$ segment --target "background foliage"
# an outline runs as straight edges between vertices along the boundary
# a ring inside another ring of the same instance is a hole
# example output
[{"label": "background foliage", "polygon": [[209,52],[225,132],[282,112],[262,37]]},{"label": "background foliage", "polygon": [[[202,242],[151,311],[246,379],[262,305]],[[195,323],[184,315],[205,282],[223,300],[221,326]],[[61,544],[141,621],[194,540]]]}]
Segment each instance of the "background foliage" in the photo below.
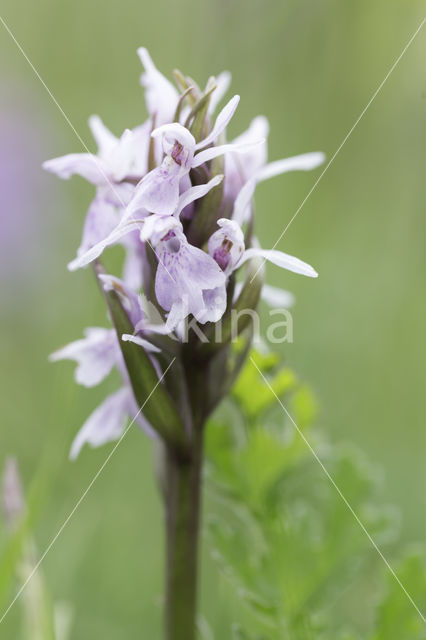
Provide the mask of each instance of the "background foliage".
[{"label": "background foliage", "polygon": [[[341,453],[329,460],[350,495],[359,489],[345,453],[348,441],[356,444],[369,458],[382,485],[379,497],[371,498],[379,536],[390,535],[379,517],[379,506],[394,503],[401,514],[401,537],[392,541],[394,557],[402,556],[402,543],[425,539],[425,397],[423,386],[426,349],[424,337],[425,296],[424,141],[425,126],[424,33],[420,34],[278,246],[311,262],[321,275],[315,283],[269,269],[270,281],[295,291],[295,343],[284,348],[288,363],[313,389],[321,407],[316,422]],[[271,122],[270,159],[321,148],[331,156],[424,16],[421,0],[364,0],[188,2],[55,2],[48,0],[16,3],[4,0],[1,13],[86,143],[91,144],[86,123],[89,113],[100,113],[116,133],[146,117],[137,81],[140,70],[134,49],[143,43],[164,72],[177,66],[200,79],[228,67],[233,73],[233,87],[243,98],[231,130],[237,135],[259,111]],[[82,147],[6,32],[0,28],[0,123],[1,307],[2,417],[0,437],[0,464],[9,452],[18,456],[32,507],[31,530],[40,550],[44,550],[107,455],[107,450],[85,451],[74,465],[66,460],[73,435],[113,381],[98,390],[83,391],[71,383],[72,365],[48,366],[47,353],[79,335],[85,325],[105,323],[104,306],[89,271],[68,275],[64,265],[74,254],[90,192],[81,180],[61,185],[40,171],[41,160]],[[161,511],[152,475],[151,444],[132,430],[44,562],[45,580],[55,600],[71,603],[75,613],[71,637],[137,637],[141,627],[147,638],[156,637],[160,623],[162,578]],[[258,187],[258,233],[264,246],[271,246],[314,183],[314,175],[294,174]],[[224,555],[226,549],[206,535],[203,613],[221,639],[237,620],[244,630],[251,615],[210,556],[212,545]],[[326,480],[300,449],[292,482],[285,488],[300,525],[312,509],[326,520],[333,515],[320,508],[328,493]],[[366,567],[350,566],[348,584],[359,609],[352,615],[364,624],[364,599],[377,591],[367,572],[375,562],[372,555]],[[270,479],[261,465],[249,467],[251,480],[243,490],[258,504]],[[406,606],[390,584],[390,600],[381,607],[379,629],[398,628],[392,613]],[[346,526],[347,544],[357,548],[366,541],[335,502],[336,526]],[[15,639],[22,611],[16,606],[4,624],[2,637]],[[344,606],[328,598],[334,623],[351,619]],[[9,581],[0,582],[0,602],[5,606],[15,591]],[[270,453],[272,436],[253,430],[263,449]],[[415,558],[402,567],[402,576],[420,572]],[[269,411],[261,421],[269,429],[282,425]],[[295,592],[303,598],[302,578],[291,574]],[[247,410],[244,424],[255,419],[259,406]],[[277,450],[274,468],[279,470],[283,462]],[[373,612],[362,629],[373,629]],[[313,482],[300,471],[306,463]],[[309,534],[321,541],[321,531]],[[218,419],[217,438],[223,436]]]}]

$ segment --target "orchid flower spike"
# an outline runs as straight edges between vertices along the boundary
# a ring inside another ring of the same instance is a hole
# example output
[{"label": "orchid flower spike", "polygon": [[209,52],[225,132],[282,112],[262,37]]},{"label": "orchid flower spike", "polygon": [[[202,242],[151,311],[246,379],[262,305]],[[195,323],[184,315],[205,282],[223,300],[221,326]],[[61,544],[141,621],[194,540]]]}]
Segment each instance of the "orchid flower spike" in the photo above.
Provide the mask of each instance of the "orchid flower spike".
[{"label": "orchid flower spike", "polygon": [[[79,174],[96,188],[84,223],[82,240],[75,259],[68,265],[71,272],[100,258],[108,247],[120,245],[125,254],[121,277],[103,273],[102,265],[95,264],[95,272],[105,298],[114,328],[89,327],[82,337],[52,354],[51,361],[70,359],[76,363],[75,380],[88,388],[101,383],[115,368],[122,383],[88,418],[72,444],[71,457],[76,457],[85,443],[95,447],[122,436],[128,415],[137,416],[137,422],[146,433],[159,438],[170,447],[187,447],[196,424],[202,423],[235,379],[235,359],[230,358],[231,320],[243,303],[254,312],[261,296],[269,305],[287,307],[293,302],[291,293],[263,284],[263,270],[253,286],[248,277],[240,288],[232,275],[249,261],[261,258],[287,270],[314,278],[318,273],[304,261],[277,250],[261,249],[250,231],[255,222],[252,201],[258,182],[294,170],[312,170],[324,161],[323,154],[315,152],[267,163],[268,121],[262,115],[254,119],[248,129],[228,144],[225,133],[241,99],[234,95],[213,119],[218,105],[230,86],[228,71],[208,80],[204,92],[182,75],[179,91],[157,68],[145,47],[137,50],[144,69],[141,78],[148,114],[146,121],[116,138],[96,115],[88,121],[97,146],[97,153],[74,153],[47,161],[43,168],[65,180]],[[237,336],[248,343],[238,359],[241,365],[252,340],[246,321],[237,322]],[[202,402],[197,404],[196,394],[189,381],[193,381],[195,376],[204,381]],[[165,377],[173,357],[180,363],[173,374]],[[185,340],[186,329],[196,326],[195,340]],[[199,335],[205,331],[210,340],[207,346]],[[153,387],[157,400],[146,402]],[[209,162],[223,155],[221,162]],[[182,391],[185,401],[176,398]]]}]

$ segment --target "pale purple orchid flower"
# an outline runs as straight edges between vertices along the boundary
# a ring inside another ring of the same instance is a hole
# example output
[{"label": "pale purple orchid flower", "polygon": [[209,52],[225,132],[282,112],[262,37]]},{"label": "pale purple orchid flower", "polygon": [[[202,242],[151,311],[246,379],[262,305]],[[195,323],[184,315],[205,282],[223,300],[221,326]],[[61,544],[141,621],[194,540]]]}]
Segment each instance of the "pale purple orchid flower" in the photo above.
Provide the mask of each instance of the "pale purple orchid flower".
[{"label": "pale purple orchid flower", "polygon": [[[136,51],[144,68],[144,72],[140,78],[140,82],[145,91],[145,99],[148,112],[155,121],[156,126],[172,122],[180,96],[176,88],[156,67],[148,51],[145,47],[141,47]],[[216,87],[211,95],[208,110],[210,114],[214,112],[218,104],[228,90],[231,80],[231,75],[227,70],[219,74],[213,79]],[[181,120],[184,121],[189,112],[188,106],[181,111]]]},{"label": "pale purple orchid flower", "polygon": [[79,175],[95,186],[106,189],[111,202],[119,206],[125,206],[125,201],[129,199],[131,185],[122,183],[127,178],[138,179],[146,173],[147,167],[148,150],[150,138],[150,122],[148,121],[133,130],[126,129],[120,138],[111,133],[97,115],[92,115],[89,120],[90,129],[98,147],[98,151],[96,155],[89,153],[74,153],[49,160],[43,163],[43,168],[63,179],[68,179],[74,175]]},{"label": "pale purple orchid flower", "polygon": [[257,116],[250,124],[248,129],[231,141],[235,144],[249,144],[260,139],[265,139],[264,143],[253,148],[242,157],[237,154],[229,153],[225,156],[224,165],[225,170],[224,193],[224,202],[233,204],[234,201],[244,184],[258,172],[267,163],[267,140],[269,133],[269,124],[267,118],[263,116]]},{"label": "pale purple orchid flower", "polygon": [[[78,383],[87,386],[94,386],[102,382],[115,367],[119,369],[123,379],[126,379],[125,366],[122,357],[116,334],[114,329],[105,329],[96,327],[85,330],[85,338],[72,343],[52,354],[50,358],[53,362],[64,359],[76,360],[77,364],[75,378]],[[99,407],[88,417],[72,443],[70,454],[71,460],[76,458],[84,444],[88,444],[94,448],[119,438],[123,433],[128,416],[134,416],[137,412],[137,407],[130,385],[126,380],[120,389],[106,397]],[[138,422],[142,428],[146,429],[146,421],[139,415]]]},{"label": "pale purple orchid flower", "polygon": [[161,137],[165,156],[161,165],[147,174],[137,186],[132,200],[129,204],[128,210],[130,214],[143,210],[163,215],[172,215],[177,206],[181,189],[181,183],[184,179],[187,187],[189,172],[216,157],[230,152],[237,153],[246,153],[254,147],[262,143],[262,140],[239,144],[227,144],[209,147],[225,129],[232,117],[237,107],[239,100],[239,96],[234,96],[222,110],[219,114],[211,131],[205,139],[197,143],[191,132],[179,123],[164,124],[153,131],[151,135],[155,138]]},{"label": "pale purple orchid flower", "polygon": [[[164,219],[164,223],[167,227],[169,215],[153,214],[149,216],[145,210],[138,212],[137,217],[135,213],[129,209],[123,217],[119,224],[114,228],[108,236],[102,238],[98,243],[69,263],[68,268],[72,271],[86,266],[101,255],[106,248],[118,242],[122,242],[124,237],[135,231],[140,232],[140,240],[144,242],[149,242],[155,249],[156,238],[161,231],[160,218]],[[173,212],[173,218],[178,219],[183,209],[192,202],[206,195],[209,191],[220,183],[223,179],[223,175],[218,175],[211,179],[208,183],[191,187],[181,194],[178,198],[177,204]]]},{"label": "pale purple orchid flower", "polygon": [[233,210],[232,218],[240,224],[246,221],[250,213],[250,204],[258,183],[281,174],[292,171],[309,171],[314,169],[321,165],[325,159],[325,155],[321,152],[311,152],[292,157],[275,161],[266,165],[256,172],[244,185],[236,197]]},{"label": "pale purple orchid flower", "polygon": [[134,183],[147,173],[147,164],[151,127],[149,120],[133,130],[126,130],[119,139],[110,132],[99,117],[95,115],[89,119],[89,125],[98,147],[97,155],[86,153],[70,154],[44,162],[43,168],[65,180],[74,175],[79,175],[97,187],[96,195],[88,210],[84,226],[81,244],[78,250],[78,255],[82,254],[109,234],[117,226],[125,208],[132,197],[135,189]]},{"label": "pale purple orchid flower", "polygon": [[205,252],[189,243],[183,231],[182,224],[174,217],[163,218],[159,217],[158,221],[161,226],[161,239],[155,244],[156,252],[159,261],[155,282],[155,290],[157,299],[162,308],[168,312],[167,325],[170,329],[174,328],[191,313],[201,325],[209,321],[216,322],[223,314],[226,308],[226,276],[216,262]]},{"label": "pale purple orchid flower", "polygon": [[172,83],[157,69],[149,53],[145,47],[139,47],[137,53],[145,70],[140,78],[140,82],[145,91],[145,99],[148,112],[158,126],[173,120],[179,98],[179,93]]},{"label": "pale purple orchid flower", "polygon": [[237,221],[222,218],[218,220],[219,229],[209,238],[208,247],[209,253],[223,270],[226,275],[228,275],[240,267],[249,260],[255,257],[260,257],[280,267],[305,276],[312,277],[318,277],[317,273],[310,265],[295,257],[277,250],[265,250],[259,247],[253,247],[245,250],[244,235],[240,226]]},{"label": "pale purple orchid flower", "polygon": [[[252,145],[242,160],[238,155],[231,152],[225,156],[224,202],[233,204],[236,199],[240,197],[240,206],[234,211],[233,218],[242,223],[247,218],[250,201],[259,182],[290,171],[307,171],[315,169],[325,161],[325,155],[321,152],[312,152],[272,162],[267,164],[267,146],[266,142],[269,132],[269,122],[264,116],[255,117],[245,132],[233,140],[232,144],[243,145]],[[265,144],[254,146],[254,141],[264,138]]]},{"label": "pale purple orchid flower", "polygon": [[[96,447],[119,438],[122,434],[128,417],[137,416],[136,421],[140,427],[150,435],[154,433],[148,422],[138,411],[115,330],[98,327],[90,327],[84,331],[84,338],[71,343],[53,353],[50,357],[51,362],[67,359],[76,361],[75,379],[77,383],[87,387],[92,387],[101,383],[115,367],[119,372],[122,380],[122,386],[115,392],[108,396],[86,421],[78,433],[72,445],[70,454],[71,460],[76,458],[85,443]],[[118,293],[131,322],[135,328],[135,335],[125,334],[120,339],[127,341],[132,341],[152,354],[160,351],[145,338],[146,318],[137,294],[122,281],[110,275],[101,275],[100,278],[105,289],[113,289]],[[148,330],[164,333],[164,325],[157,328],[151,324]]]},{"label": "pale purple orchid flower", "polygon": [[[84,266],[98,257],[106,247],[119,241],[126,235],[138,228],[141,242],[148,242],[155,250],[158,260],[155,284],[156,297],[162,308],[168,312],[167,325],[171,331],[186,317],[191,314],[201,323],[218,320],[224,313],[226,305],[225,275],[214,260],[205,252],[189,243],[183,231],[179,216],[183,208],[196,199],[202,197],[222,180],[223,176],[216,176],[206,184],[192,187],[180,196],[173,216],[156,214],[137,220],[130,218],[124,219],[109,236],[90,249],[84,256],[80,256],[68,266],[71,270]],[[212,298],[211,291],[216,292]]]}]

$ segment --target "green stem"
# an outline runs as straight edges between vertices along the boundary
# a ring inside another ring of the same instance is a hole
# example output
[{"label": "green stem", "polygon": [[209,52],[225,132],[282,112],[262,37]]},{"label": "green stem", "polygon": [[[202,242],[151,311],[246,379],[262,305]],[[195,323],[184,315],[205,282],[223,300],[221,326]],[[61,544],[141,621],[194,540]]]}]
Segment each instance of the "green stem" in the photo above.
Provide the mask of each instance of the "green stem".
[{"label": "green stem", "polygon": [[199,526],[201,489],[201,473],[203,453],[203,429],[196,429],[190,458],[182,458],[169,448],[166,455],[166,492],[165,496],[167,541],[165,631],[165,640],[196,640],[196,616]]}]

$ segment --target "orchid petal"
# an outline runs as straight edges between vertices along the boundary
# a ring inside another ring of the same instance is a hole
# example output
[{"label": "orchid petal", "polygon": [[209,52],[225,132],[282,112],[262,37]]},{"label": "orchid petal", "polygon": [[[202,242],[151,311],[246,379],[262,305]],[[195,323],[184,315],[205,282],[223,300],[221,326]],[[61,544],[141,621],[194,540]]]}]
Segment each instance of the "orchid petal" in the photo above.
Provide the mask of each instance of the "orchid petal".
[{"label": "orchid petal", "polygon": [[173,215],[178,218],[180,214],[184,208],[195,200],[200,198],[204,196],[213,188],[222,182],[224,176],[220,174],[211,179],[208,183],[191,187],[182,194],[179,198],[178,204],[176,209]]},{"label": "orchid petal", "polygon": [[246,218],[246,211],[253,197],[256,188],[257,182],[254,177],[246,182],[239,192],[235,200],[234,205],[232,217],[238,224],[242,225]]},{"label": "orchid petal", "polygon": [[219,74],[215,79],[216,88],[211,95],[208,110],[210,114],[215,112],[217,106],[224,96],[228,90],[231,82],[231,73],[228,71],[224,71]]},{"label": "orchid petal", "polygon": [[254,148],[264,143],[262,139],[255,142],[244,144],[237,144],[231,143],[208,148],[196,154],[191,164],[192,168],[197,167],[206,162],[218,156],[230,153],[246,153],[250,151]]},{"label": "orchid petal", "polygon": [[201,149],[207,146],[216,140],[226,127],[231,119],[237,107],[240,100],[240,95],[235,95],[220,112],[216,119],[214,126],[208,136],[203,140],[196,144],[195,149]]},{"label": "orchid petal", "polygon": [[312,152],[276,161],[268,164],[257,173],[256,178],[258,182],[271,178],[286,172],[298,170],[308,171],[314,169],[322,164],[325,159],[325,155],[320,152]]},{"label": "orchid petal", "polygon": [[202,324],[209,322],[218,322],[225,312],[227,304],[227,295],[226,288],[224,285],[213,289],[203,291],[204,309],[194,317]]},{"label": "orchid petal", "polygon": [[129,412],[129,407],[133,399],[131,390],[127,388],[122,388],[107,397],[88,418],[78,433],[72,444],[70,455],[71,460],[76,459],[84,444],[88,444],[92,447],[98,447],[108,442],[116,440],[123,434],[125,426],[126,419]]},{"label": "orchid petal", "polygon": [[98,193],[92,202],[87,213],[84,225],[83,234],[81,244],[78,250],[78,255],[81,255],[108,236],[116,227],[119,221],[119,215],[115,206],[105,201],[103,197]]},{"label": "orchid petal", "polygon": [[155,116],[157,124],[172,120],[179,97],[177,90],[169,80],[157,69],[150,56],[146,48],[140,47],[137,51],[139,57],[145,70],[140,79],[142,85],[145,89],[145,98],[148,111],[150,115]]},{"label": "orchid petal", "polygon": [[119,241],[123,236],[140,227],[140,221],[132,221],[130,220],[121,222],[106,238],[99,242],[87,251],[81,255],[80,255],[68,264],[68,270],[73,271],[86,266],[100,256],[107,247]]},{"label": "orchid petal", "polygon": [[51,354],[50,361],[54,362],[65,359],[75,360],[78,366],[75,371],[75,379],[77,383],[87,387],[96,386],[107,377],[116,363],[119,357],[119,348],[115,332],[114,330],[95,327],[85,329],[85,338],[73,342]]},{"label": "orchid petal", "polygon": [[277,250],[266,250],[258,248],[250,248],[245,251],[238,265],[239,266],[254,257],[261,257],[280,267],[296,273],[310,277],[318,277],[317,272],[310,265],[295,257]]},{"label": "orchid petal", "polygon": [[155,247],[161,239],[169,231],[176,227],[177,228],[181,228],[181,224],[174,216],[166,215],[153,214],[144,218],[144,223],[140,231],[140,239],[143,243],[149,241]]},{"label": "orchid petal", "polygon": [[167,157],[163,162],[161,166],[154,169],[144,177],[137,187],[133,198],[128,207],[128,215],[138,212],[141,210],[163,215],[172,215],[178,203],[179,195],[180,167],[172,159],[169,163]]},{"label": "orchid petal", "polygon": [[[158,127],[152,131],[151,135],[153,138],[164,137],[166,141],[174,143],[175,140],[182,145],[194,150],[196,142],[194,137],[188,129],[179,123],[169,123]],[[169,153],[166,149],[165,153]]]},{"label": "orchid petal", "polygon": [[89,127],[98,147],[98,155],[103,158],[107,158],[117,145],[119,141],[117,137],[105,126],[101,118],[97,115],[92,115],[89,119]]},{"label": "orchid petal", "polygon": [[138,336],[130,334],[123,334],[121,337],[122,340],[126,342],[132,342],[142,347],[147,351],[155,353],[160,353],[162,349],[160,349],[148,341]]},{"label": "orchid petal", "polygon": [[46,161],[41,165],[44,169],[56,175],[62,179],[68,179],[74,175],[79,175],[95,186],[99,186],[109,182],[108,173],[109,169],[105,162],[95,155],[88,153],[74,154],[76,153],[63,156]]},{"label": "orchid petal", "polygon": [[[172,319],[168,320],[167,325],[174,327],[191,312],[197,318],[203,313],[206,307],[203,297],[203,292],[220,287],[225,287],[226,278],[223,272],[211,256],[200,249],[189,244],[182,232],[174,231],[174,236],[163,241],[158,245],[157,252],[159,262],[156,275],[155,288],[157,300],[163,309],[171,312]],[[183,306],[182,301],[186,302]]]}]

